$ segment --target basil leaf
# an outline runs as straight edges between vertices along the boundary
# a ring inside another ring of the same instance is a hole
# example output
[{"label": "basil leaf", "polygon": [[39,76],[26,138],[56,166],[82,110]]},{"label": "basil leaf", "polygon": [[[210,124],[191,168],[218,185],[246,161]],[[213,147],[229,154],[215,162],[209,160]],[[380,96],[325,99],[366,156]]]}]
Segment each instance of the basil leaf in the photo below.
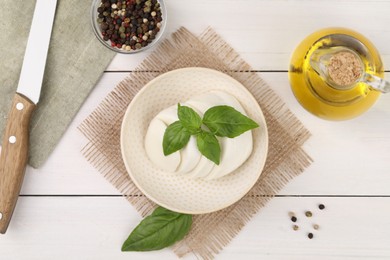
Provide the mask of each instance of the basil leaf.
[{"label": "basil leaf", "polygon": [[216,106],[207,110],[204,115],[203,122],[211,131],[218,136],[225,137],[233,138],[238,136],[249,130],[253,129],[258,127],[259,125],[251,119],[240,113],[240,112],[229,106]]},{"label": "basil leaf", "polygon": [[163,139],[163,151],[165,156],[169,155],[183,148],[189,141],[191,135],[190,134],[187,129],[183,127],[182,123],[179,121],[177,121],[169,125],[165,131]]},{"label": "basil leaf", "polygon": [[158,250],[172,245],[176,242],[184,238],[184,237],[190,230],[192,223],[192,215],[183,214],[171,211],[161,207],[157,207],[153,213],[140,222],[140,223],[131,233],[123,245],[121,251],[147,251]]},{"label": "basil leaf", "polygon": [[219,165],[220,161],[221,151],[220,145],[217,138],[211,133],[202,131],[202,132],[197,135],[197,146],[202,155],[203,155],[207,158],[212,161],[216,164]]},{"label": "basil leaf", "polygon": [[178,117],[183,126],[192,134],[195,134],[199,132],[202,122],[202,120],[200,116],[191,108],[187,106],[182,106],[178,103]]}]

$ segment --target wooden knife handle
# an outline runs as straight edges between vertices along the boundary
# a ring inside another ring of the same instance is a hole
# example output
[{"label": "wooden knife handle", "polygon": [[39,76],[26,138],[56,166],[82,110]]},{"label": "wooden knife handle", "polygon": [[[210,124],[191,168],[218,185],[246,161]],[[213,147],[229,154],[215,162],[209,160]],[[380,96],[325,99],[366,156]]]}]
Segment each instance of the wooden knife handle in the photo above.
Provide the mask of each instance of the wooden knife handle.
[{"label": "wooden knife handle", "polygon": [[30,118],[35,106],[31,101],[21,95],[16,94],[13,100],[12,106],[8,116],[7,123],[4,133],[0,158],[0,233],[4,234],[7,229],[19,195],[23,180],[28,158],[29,130]]}]

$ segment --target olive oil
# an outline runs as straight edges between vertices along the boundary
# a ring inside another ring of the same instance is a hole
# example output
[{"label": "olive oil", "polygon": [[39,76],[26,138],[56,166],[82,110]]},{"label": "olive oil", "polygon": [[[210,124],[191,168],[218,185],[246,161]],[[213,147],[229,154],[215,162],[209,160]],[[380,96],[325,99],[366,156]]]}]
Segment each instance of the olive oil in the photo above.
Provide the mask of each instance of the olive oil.
[{"label": "olive oil", "polygon": [[349,29],[339,28],[330,28],[318,31],[310,35],[299,44],[292,56],[289,71],[289,78],[292,90],[297,99],[304,108],[313,114],[322,118],[330,120],[343,120],[352,118],[361,114],[370,108],[375,102],[380,95],[379,91],[375,90],[364,82],[357,82],[349,88],[338,88],[330,84],[314,70],[310,62],[311,57],[314,52],[322,51],[325,52],[330,48],[339,46],[349,48],[356,53],[362,61],[363,67],[363,71],[376,76],[383,77],[384,73],[383,65],[378,52],[371,42],[362,35]]}]

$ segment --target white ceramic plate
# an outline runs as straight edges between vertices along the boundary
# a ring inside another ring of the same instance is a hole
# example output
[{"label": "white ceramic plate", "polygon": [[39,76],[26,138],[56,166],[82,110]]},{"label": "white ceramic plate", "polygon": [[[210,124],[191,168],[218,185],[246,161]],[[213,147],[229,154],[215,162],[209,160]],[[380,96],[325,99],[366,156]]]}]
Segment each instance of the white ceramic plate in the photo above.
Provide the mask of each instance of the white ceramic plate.
[{"label": "white ceramic plate", "polygon": [[[149,82],[134,98],[127,110],[122,124],[121,135],[121,149],[124,162],[130,176],[137,187],[149,198],[156,203],[173,211],[191,214],[200,214],[213,212],[229,206],[236,202],[246,194],[257,181],[265,164],[268,147],[268,136],[265,118],[257,102],[244,86],[230,76],[214,70],[203,68],[185,68],[163,74]],[[200,179],[191,179],[185,176],[165,172],[156,168],[148,158],[144,146],[144,140],[150,121],[162,110],[168,107],[187,100],[194,96],[206,93],[212,90],[222,90],[236,97],[244,108],[250,118],[256,121],[261,126],[253,131],[253,150],[251,155],[245,163],[231,174],[215,180],[208,181]]]}]

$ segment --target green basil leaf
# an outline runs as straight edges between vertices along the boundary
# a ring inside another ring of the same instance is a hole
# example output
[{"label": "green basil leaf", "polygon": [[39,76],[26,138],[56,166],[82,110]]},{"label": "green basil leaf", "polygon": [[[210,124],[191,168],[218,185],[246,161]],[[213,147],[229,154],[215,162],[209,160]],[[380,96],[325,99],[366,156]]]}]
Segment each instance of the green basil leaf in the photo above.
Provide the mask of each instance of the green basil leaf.
[{"label": "green basil leaf", "polygon": [[199,132],[202,122],[202,120],[200,116],[191,108],[187,106],[182,106],[178,103],[178,117],[183,126],[192,134],[195,134]]},{"label": "green basil leaf", "polygon": [[169,155],[183,148],[189,141],[191,135],[190,134],[187,129],[183,127],[182,123],[179,121],[177,121],[169,125],[165,131],[163,139],[163,151],[165,156]]},{"label": "green basil leaf", "polygon": [[211,133],[202,131],[202,132],[197,135],[197,146],[202,155],[203,155],[207,158],[212,161],[216,164],[219,165],[220,161],[221,151],[220,145],[217,138]]},{"label": "green basil leaf", "polygon": [[229,106],[216,106],[211,108],[206,111],[203,118],[203,122],[212,132],[218,136],[225,137],[233,138],[238,136],[249,130],[256,128],[259,126],[256,122],[242,114],[240,112]]},{"label": "green basil leaf", "polygon": [[132,232],[122,246],[122,251],[147,251],[158,250],[172,245],[176,242],[184,238],[184,237],[190,230],[192,223],[192,215],[183,214],[171,211],[161,207],[157,207],[153,213],[140,222],[140,223]]}]

